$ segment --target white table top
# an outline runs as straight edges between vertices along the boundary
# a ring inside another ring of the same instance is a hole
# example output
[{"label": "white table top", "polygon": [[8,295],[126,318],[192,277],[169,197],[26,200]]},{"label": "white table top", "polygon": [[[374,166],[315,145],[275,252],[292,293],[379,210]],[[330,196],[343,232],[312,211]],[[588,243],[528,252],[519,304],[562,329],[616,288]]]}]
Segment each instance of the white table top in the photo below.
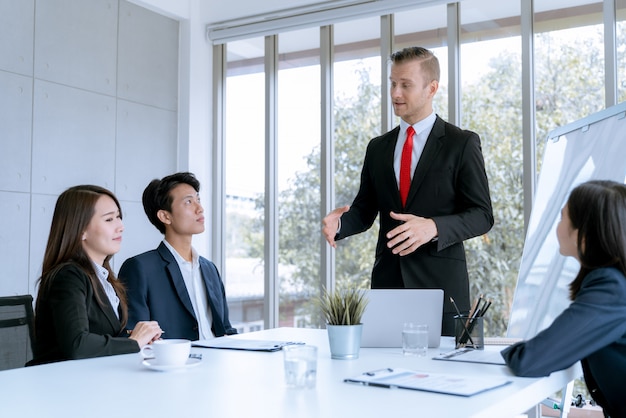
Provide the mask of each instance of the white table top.
[{"label": "white table top", "polygon": [[[139,354],[133,354],[64,362],[0,372],[0,417],[139,417],[188,417],[195,416],[224,418],[267,417],[387,417],[403,415],[421,417],[498,417],[513,417],[528,410],[581,374],[579,364],[545,378],[517,378],[504,366],[431,360],[435,354],[452,349],[452,341],[443,337],[441,348],[430,350],[427,358],[405,357],[399,348],[378,349],[362,348],[358,360],[331,360],[326,330],[278,328],[237,336],[241,338],[277,340],[296,340],[319,346],[316,389],[289,389],[284,385],[283,352],[257,352],[200,348],[192,348],[193,353],[202,353],[203,359],[199,366],[171,372],[154,371],[145,367]],[[506,376],[513,380],[511,384],[467,398],[417,391],[361,386],[342,382],[344,378],[353,377],[361,373],[387,367],[398,367],[422,371],[450,373],[471,376]]]}]

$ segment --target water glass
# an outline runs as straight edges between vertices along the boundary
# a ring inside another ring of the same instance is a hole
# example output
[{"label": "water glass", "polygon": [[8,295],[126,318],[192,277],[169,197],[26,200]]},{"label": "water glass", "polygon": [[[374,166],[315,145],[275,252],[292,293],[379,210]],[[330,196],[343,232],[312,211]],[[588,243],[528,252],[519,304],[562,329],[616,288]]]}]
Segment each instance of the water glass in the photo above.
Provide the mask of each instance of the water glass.
[{"label": "water glass", "polygon": [[428,346],[428,325],[424,324],[419,324],[408,322],[404,324],[402,334],[402,343],[403,353],[406,355],[416,355],[420,357],[426,357]]},{"label": "water glass", "polygon": [[287,386],[291,388],[305,388],[310,389],[315,387],[316,381],[317,357],[317,347],[310,345],[288,345],[283,347],[285,379]]}]

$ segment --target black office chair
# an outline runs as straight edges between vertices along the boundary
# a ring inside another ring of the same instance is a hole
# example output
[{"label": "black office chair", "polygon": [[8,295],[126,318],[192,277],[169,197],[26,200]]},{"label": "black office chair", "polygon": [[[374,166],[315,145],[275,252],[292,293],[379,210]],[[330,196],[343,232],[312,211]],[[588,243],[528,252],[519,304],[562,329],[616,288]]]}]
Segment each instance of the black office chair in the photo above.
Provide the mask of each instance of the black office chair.
[{"label": "black office chair", "polygon": [[34,339],[34,326],[33,297],[30,295],[22,295],[18,296],[12,296],[0,297],[0,370],[4,370],[22,367],[32,358],[32,346]]}]

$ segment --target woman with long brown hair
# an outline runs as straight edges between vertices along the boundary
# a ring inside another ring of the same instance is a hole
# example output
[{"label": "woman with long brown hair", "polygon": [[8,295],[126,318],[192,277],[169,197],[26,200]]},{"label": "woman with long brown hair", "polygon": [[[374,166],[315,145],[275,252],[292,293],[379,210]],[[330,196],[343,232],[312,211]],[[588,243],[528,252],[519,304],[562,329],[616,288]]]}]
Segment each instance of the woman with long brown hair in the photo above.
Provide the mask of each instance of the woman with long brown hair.
[{"label": "woman with long brown hair", "polygon": [[127,318],[127,305],[124,288],[114,275],[109,263],[112,256],[120,250],[123,229],[120,203],[111,191],[98,186],[90,185],[81,185],[69,188],[59,196],[55,208],[44,258],[36,305],[34,358],[29,365],[65,360],[138,352],[140,348],[159,338],[162,332],[156,321],[138,322],[128,336],[124,331]]}]

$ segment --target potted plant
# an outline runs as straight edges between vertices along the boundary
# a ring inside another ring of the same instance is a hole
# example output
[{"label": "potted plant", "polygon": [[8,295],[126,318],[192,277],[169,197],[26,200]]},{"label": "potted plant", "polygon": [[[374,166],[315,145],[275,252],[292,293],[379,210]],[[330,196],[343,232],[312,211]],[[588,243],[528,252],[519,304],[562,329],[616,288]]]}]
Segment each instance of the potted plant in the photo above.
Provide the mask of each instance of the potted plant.
[{"label": "potted plant", "polygon": [[323,289],[318,303],[326,321],[331,354],[331,358],[336,359],[354,359],[358,358],[360,346],[362,328],[361,319],[367,305],[368,300],[365,294],[362,290],[352,288],[352,289],[330,291]]}]

